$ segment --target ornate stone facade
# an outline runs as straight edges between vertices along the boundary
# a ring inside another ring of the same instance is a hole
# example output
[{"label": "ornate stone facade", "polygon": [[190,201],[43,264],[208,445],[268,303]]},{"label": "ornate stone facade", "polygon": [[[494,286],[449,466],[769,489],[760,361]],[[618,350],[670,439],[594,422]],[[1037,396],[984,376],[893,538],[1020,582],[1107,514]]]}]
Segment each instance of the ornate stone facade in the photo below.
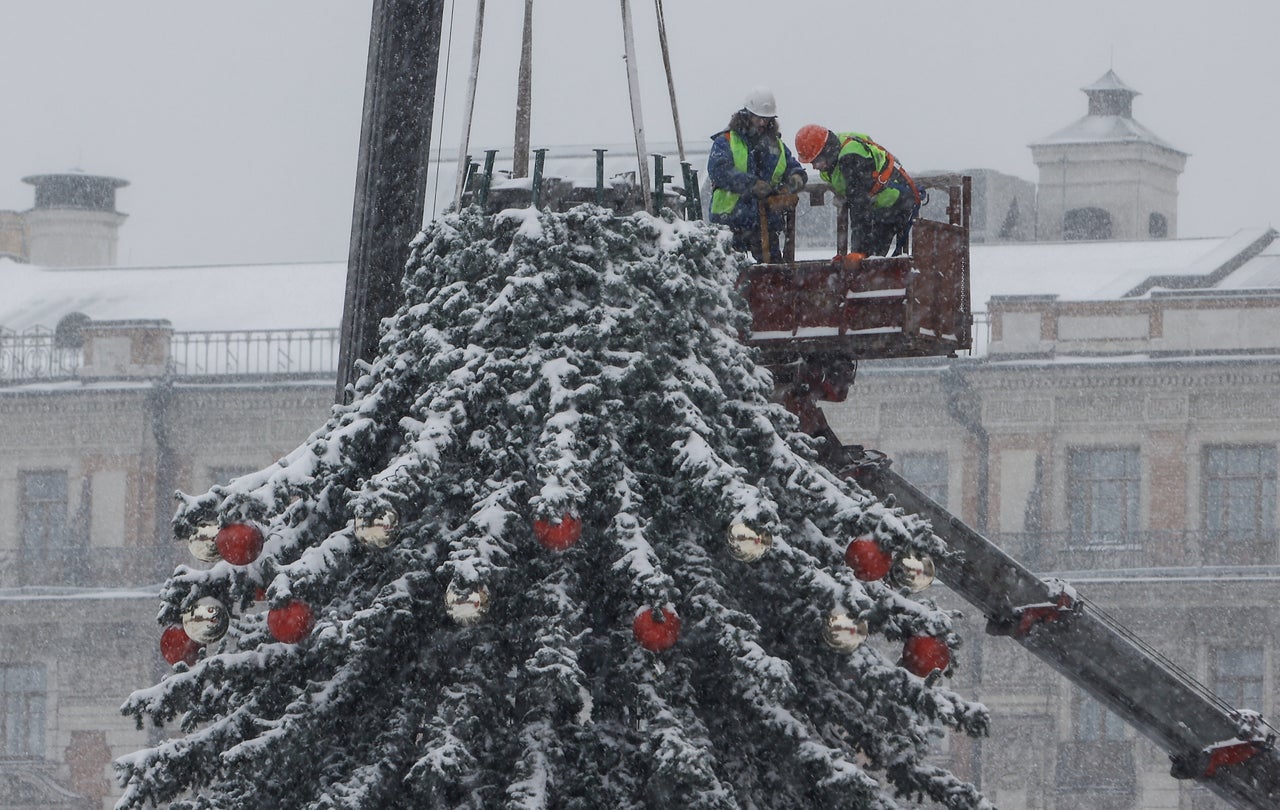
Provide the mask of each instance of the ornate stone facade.
[{"label": "ornate stone facade", "polygon": [[[1199,353],[1104,356],[1067,352],[1068,342],[1049,340],[1037,358],[999,352],[1000,341],[993,339],[991,356],[929,363],[865,363],[849,401],[824,408],[841,439],[885,451],[909,478],[928,469],[950,509],[1038,574],[1066,579],[1088,600],[1087,609],[1104,611],[1234,707],[1255,709],[1270,719],[1279,711],[1280,536],[1276,524],[1277,470],[1280,434],[1280,352],[1207,354],[1212,344],[1201,343]],[[1171,778],[1169,757],[1013,641],[984,634],[985,618],[942,589],[938,598],[966,613],[966,645],[959,653],[958,685],[987,702],[995,718],[992,738],[975,744],[957,739],[951,754],[1003,810],[1087,808],[1176,809],[1226,807],[1203,788]],[[1172,298],[1145,301],[1150,313],[1181,304]],[[1259,303],[1240,301],[1238,324],[1250,328],[1244,311]],[[1053,318],[1054,302],[1041,302],[1038,318]],[[1102,317],[1128,318],[1123,306]]]},{"label": "ornate stone facade", "polygon": [[[169,336],[161,326],[110,324],[90,329],[81,375],[0,387],[0,623],[0,696],[7,720],[0,732],[0,807],[5,810],[110,808],[116,794],[110,760],[142,747],[151,732],[137,730],[117,709],[132,690],[156,681],[167,668],[158,651],[157,586],[176,564],[201,565],[170,535],[168,524],[174,490],[198,491],[238,473],[267,466],[299,443],[326,418],[333,396],[332,375],[252,380],[233,377],[183,377],[167,373]],[[110,375],[104,372],[103,356],[111,356]]]}]

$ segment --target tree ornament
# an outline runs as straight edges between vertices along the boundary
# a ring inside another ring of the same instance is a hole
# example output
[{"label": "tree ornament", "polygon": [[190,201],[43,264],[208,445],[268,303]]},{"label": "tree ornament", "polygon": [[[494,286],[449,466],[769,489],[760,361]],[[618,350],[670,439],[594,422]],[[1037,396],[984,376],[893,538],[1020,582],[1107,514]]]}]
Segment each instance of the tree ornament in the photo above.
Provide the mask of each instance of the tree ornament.
[{"label": "tree ornament", "polygon": [[309,635],[315,624],[315,616],[311,607],[303,600],[293,599],[281,607],[269,609],[267,616],[267,625],[272,636],[279,641],[291,644],[296,644]]},{"label": "tree ornament", "polygon": [[262,532],[257,526],[247,523],[233,523],[221,528],[216,535],[215,541],[218,552],[223,559],[234,565],[247,565],[257,559],[263,547],[264,538]]},{"label": "tree ornament", "polygon": [[197,661],[201,645],[190,637],[180,623],[169,626],[163,631],[160,642],[160,651],[165,660],[172,665],[182,661],[191,666]]},{"label": "tree ornament", "polygon": [[728,529],[728,545],[731,556],[740,561],[749,562],[757,561],[765,555],[773,545],[773,537],[767,532],[759,531],[742,522],[736,522]]},{"label": "tree ornament", "polygon": [[902,664],[907,670],[920,677],[926,677],[935,669],[945,671],[950,663],[950,651],[945,641],[939,637],[926,635],[918,635],[907,639],[904,644]]},{"label": "tree ornament", "polygon": [[869,636],[869,627],[866,621],[853,617],[842,611],[834,611],[829,614],[823,634],[823,639],[827,645],[836,650],[843,652],[852,652],[862,645]]},{"label": "tree ornament", "polygon": [[198,560],[209,563],[217,562],[221,558],[216,545],[215,539],[218,533],[218,526],[214,523],[202,523],[196,527],[195,531],[188,541],[188,547],[192,555]]},{"label": "tree ornament", "polygon": [[473,589],[458,588],[451,582],[446,591],[445,603],[448,614],[456,623],[462,626],[469,626],[479,623],[486,615],[490,606],[490,595],[488,589],[483,585]]},{"label": "tree ornament", "polygon": [[681,620],[675,612],[666,608],[661,609],[645,607],[636,612],[633,622],[633,634],[642,647],[653,652],[660,652],[671,648],[677,641],[681,626]]},{"label": "tree ornament", "polygon": [[202,597],[183,614],[182,627],[190,638],[200,644],[207,644],[215,642],[224,636],[229,626],[230,616],[225,606],[214,597]]},{"label": "tree ornament", "polygon": [[540,519],[534,520],[533,527],[535,537],[541,545],[550,550],[557,551],[563,551],[575,545],[581,537],[582,529],[582,524],[579,519],[566,512],[558,523]]},{"label": "tree ornament", "polygon": [[353,532],[356,538],[368,546],[381,549],[386,548],[393,544],[396,538],[395,530],[398,524],[398,515],[395,510],[388,508],[375,516],[356,517],[353,521]]},{"label": "tree ornament", "polygon": [[916,556],[909,554],[901,554],[894,561],[889,574],[890,583],[896,588],[907,588],[913,593],[917,593],[929,587],[935,579],[935,566],[931,557],[927,555]]},{"label": "tree ornament", "polygon": [[865,536],[854,539],[848,546],[845,555],[846,562],[853,571],[858,580],[866,582],[879,580],[889,574],[893,563],[893,556],[885,551],[875,539],[869,536]]}]

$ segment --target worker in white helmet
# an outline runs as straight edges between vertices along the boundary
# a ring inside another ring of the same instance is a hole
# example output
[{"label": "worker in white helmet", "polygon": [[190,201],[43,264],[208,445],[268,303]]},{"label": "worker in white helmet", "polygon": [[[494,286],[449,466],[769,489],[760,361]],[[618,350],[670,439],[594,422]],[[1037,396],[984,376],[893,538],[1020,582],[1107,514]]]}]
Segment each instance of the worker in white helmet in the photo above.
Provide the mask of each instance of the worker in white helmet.
[{"label": "worker in white helmet", "polygon": [[761,257],[761,242],[759,204],[761,200],[779,191],[799,192],[807,183],[807,174],[781,137],[774,96],[769,88],[757,87],[748,93],[741,109],[733,114],[726,129],[713,135],[708,167],[708,176],[712,187],[710,221],[730,227],[736,249],[753,252],[759,261],[776,261],[780,259],[780,233],[784,225],[781,213],[771,211],[768,218],[771,257]]}]

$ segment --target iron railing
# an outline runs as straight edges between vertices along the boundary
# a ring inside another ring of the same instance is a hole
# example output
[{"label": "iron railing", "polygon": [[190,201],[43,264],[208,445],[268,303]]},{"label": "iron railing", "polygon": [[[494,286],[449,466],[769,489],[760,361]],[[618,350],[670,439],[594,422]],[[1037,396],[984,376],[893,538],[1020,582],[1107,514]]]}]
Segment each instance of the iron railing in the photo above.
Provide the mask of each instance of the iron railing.
[{"label": "iron railing", "polygon": [[340,333],[339,329],[309,329],[305,330],[269,330],[178,332],[173,335],[170,346],[170,358],[174,374],[178,376],[208,376],[241,375],[260,376],[337,374]]},{"label": "iron railing", "polygon": [[1053,531],[1014,533],[993,533],[988,536],[994,543],[1031,570],[1045,573],[1143,568],[1172,568],[1214,566],[1251,566],[1280,564],[1280,531],[1273,530],[1252,532],[1247,535],[1199,530],[1146,530],[1108,536],[1087,536],[1069,531]]},{"label": "iron railing", "polygon": [[[340,329],[210,331],[174,332],[170,339],[169,370],[173,375],[182,377],[247,376],[337,375]],[[83,349],[59,346],[51,329],[37,327],[19,332],[0,329],[0,385],[77,378],[83,366]]]},{"label": "iron railing", "polygon": [[[293,329],[289,330],[243,330],[174,332],[170,339],[169,371],[178,377],[337,375],[340,329]],[[77,378],[83,365],[83,348],[59,346],[53,330],[38,326],[19,332],[0,327],[0,385]],[[985,356],[989,340],[990,323],[987,312],[975,312],[972,356]]]},{"label": "iron railing", "polygon": [[53,330],[42,327],[35,327],[21,332],[0,328],[0,382],[18,382],[32,380],[44,380],[74,377],[82,364],[82,351],[78,348],[66,348],[56,345]]},{"label": "iron railing", "polygon": [[0,588],[39,586],[112,587],[144,585],[163,580],[179,562],[190,563],[191,559],[184,545],[173,543],[144,547],[107,547],[73,543],[53,546],[22,547],[0,551]]},{"label": "iron railing", "polygon": [[[1097,740],[1073,742],[1062,742],[1058,743],[1055,781],[1058,792],[1071,795],[1079,799],[1081,792],[1117,793],[1128,796],[1136,793],[1137,781],[1135,751],[1135,740]],[[1098,806],[1104,802],[1097,801]]]}]

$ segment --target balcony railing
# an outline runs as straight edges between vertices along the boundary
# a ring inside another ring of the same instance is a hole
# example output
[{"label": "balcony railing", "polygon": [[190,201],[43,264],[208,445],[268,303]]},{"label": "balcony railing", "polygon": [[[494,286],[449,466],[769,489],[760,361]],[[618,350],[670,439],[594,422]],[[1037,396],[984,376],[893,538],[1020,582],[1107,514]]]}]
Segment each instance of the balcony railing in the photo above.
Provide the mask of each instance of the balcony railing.
[{"label": "balcony railing", "polygon": [[[337,328],[298,330],[197,331],[172,333],[169,345],[168,367],[173,375],[184,377],[235,376],[334,376],[337,372],[340,332]],[[21,332],[0,329],[0,384],[77,378],[83,366],[83,349],[60,346],[52,330],[37,327]]]},{"label": "balcony railing", "polygon": [[[1135,792],[1137,783],[1133,740],[1095,740],[1084,742],[1063,742],[1058,745],[1056,769],[1056,786],[1059,792],[1077,795],[1082,792],[1130,795]],[[1087,806],[1101,806],[1095,803]]]},{"label": "balcony railing", "polygon": [[1000,547],[1031,570],[1039,572],[1112,570],[1137,568],[1276,565],[1280,562],[1280,533],[1275,530],[1257,532],[1246,535],[1195,530],[1150,530],[1103,537],[1084,537],[1071,532],[994,533],[989,537]]},{"label": "balcony railing", "polygon": [[22,548],[0,551],[0,588],[36,586],[113,587],[144,585],[160,581],[171,573],[175,564],[191,561],[184,546],[175,543],[152,547],[103,547],[80,545],[47,546],[38,548]]},{"label": "balcony railing", "polygon": [[[340,344],[340,329],[306,329],[302,330],[246,330],[174,332],[170,338],[168,367],[174,375],[183,377],[248,376],[336,375]],[[41,326],[18,332],[0,328],[0,384],[8,384],[77,378],[84,363],[83,348],[60,345],[53,330]],[[975,312],[973,356],[984,356],[989,340],[990,323],[986,312]]]},{"label": "balcony railing", "polygon": [[174,334],[170,346],[170,357],[174,372],[177,376],[206,376],[241,375],[260,376],[337,374],[340,332],[336,329],[312,329],[308,330],[269,330],[182,332]]},{"label": "balcony railing", "polygon": [[82,351],[78,348],[66,348],[56,345],[53,331],[42,327],[36,327],[20,332],[0,328],[0,382],[12,382],[66,378],[75,376],[82,363]]}]

